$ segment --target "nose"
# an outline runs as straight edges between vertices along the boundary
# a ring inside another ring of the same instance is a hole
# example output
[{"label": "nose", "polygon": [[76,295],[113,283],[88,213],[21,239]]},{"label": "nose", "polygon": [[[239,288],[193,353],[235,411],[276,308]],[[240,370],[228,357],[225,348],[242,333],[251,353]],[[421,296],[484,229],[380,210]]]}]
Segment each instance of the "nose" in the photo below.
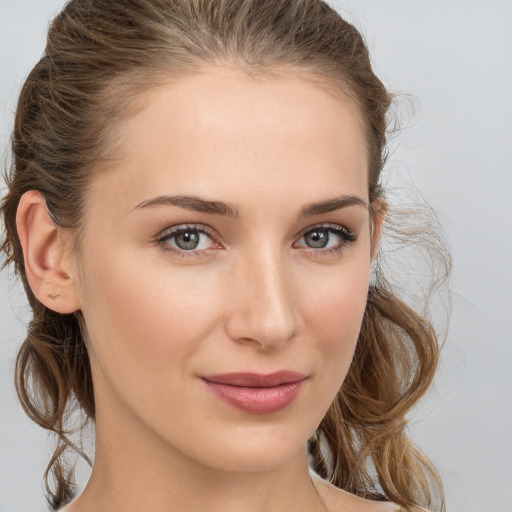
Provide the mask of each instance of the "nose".
[{"label": "nose", "polygon": [[261,251],[256,255],[252,255],[246,258],[240,258],[232,268],[231,278],[226,290],[230,297],[228,301],[230,305],[226,319],[225,328],[229,337],[238,342],[251,344],[265,350],[272,350],[279,349],[293,338],[299,331],[301,323],[299,312],[297,306],[297,293],[294,285],[293,270],[286,262],[286,258],[277,251]]}]

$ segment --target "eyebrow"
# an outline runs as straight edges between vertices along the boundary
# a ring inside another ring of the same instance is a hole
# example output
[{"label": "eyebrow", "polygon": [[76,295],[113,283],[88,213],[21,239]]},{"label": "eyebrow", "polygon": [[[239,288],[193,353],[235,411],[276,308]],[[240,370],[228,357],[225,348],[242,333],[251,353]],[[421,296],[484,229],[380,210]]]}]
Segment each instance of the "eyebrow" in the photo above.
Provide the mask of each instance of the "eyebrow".
[{"label": "eyebrow", "polygon": [[[162,195],[139,203],[134,209],[145,208],[166,205],[177,206],[188,210],[211,214],[225,215],[236,218],[240,218],[240,209],[235,205],[219,201],[206,200],[196,196],[178,195]],[[304,218],[331,212],[351,206],[361,206],[368,210],[370,209],[368,203],[358,196],[350,195],[343,195],[323,201],[311,203],[302,208],[299,213],[298,218]]]},{"label": "eyebrow", "polygon": [[188,210],[211,214],[225,215],[236,218],[240,217],[239,209],[235,206],[221,201],[212,201],[203,199],[196,196],[177,195],[173,196],[166,195],[160,196],[144,201],[137,205],[134,209],[151,207],[165,205],[171,205],[180,207]]},{"label": "eyebrow", "polygon": [[368,203],[358,196],[352,195],[343,195],[327,200],[310,204],[301,209],[298,218],[303,218],[327,213],[351,206],[361,206],[368,210],[370,209]]}]

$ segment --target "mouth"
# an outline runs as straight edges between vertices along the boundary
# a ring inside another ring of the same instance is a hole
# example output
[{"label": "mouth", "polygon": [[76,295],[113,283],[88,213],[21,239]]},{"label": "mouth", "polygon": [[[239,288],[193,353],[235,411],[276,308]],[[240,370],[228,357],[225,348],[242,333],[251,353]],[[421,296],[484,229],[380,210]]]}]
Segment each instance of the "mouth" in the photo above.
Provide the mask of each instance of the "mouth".
[{"label": "mouth", "polygon": [[252,414],[268,414],[280,411],[292,403],[299,394],[307,378],[304,374],[290,371],[281,371],[266,375],[254,373],[231,373],[201,377],[203,381],[211,392],[222,401],[244,412]]}]

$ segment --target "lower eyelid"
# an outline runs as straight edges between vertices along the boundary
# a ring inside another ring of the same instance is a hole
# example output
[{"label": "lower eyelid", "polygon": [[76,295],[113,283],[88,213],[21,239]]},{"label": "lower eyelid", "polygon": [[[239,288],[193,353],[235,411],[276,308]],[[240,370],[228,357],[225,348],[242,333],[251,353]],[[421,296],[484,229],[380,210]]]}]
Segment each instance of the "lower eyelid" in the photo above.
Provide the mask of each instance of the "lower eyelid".
[{"label": "lower eyelid", "polygon": [[[191,256],[189,257],[205,255],[209,250],[222,248],[221,244],[217,242],[215,236],[202,226],[184,224],[171,228],[164,232],[156,238],[157,245],[161,246],[162,250],[173,253],[178,256],[184,257]],[[336,236],[341,240],[336,247],[325,248],[315,248],[304,245],[298,246],[312,255],[320,257],[332,253],[340,253],[345,250],[347,245],[353,244],[357,239],[358,234],[342,226],[336,226],[320,225],[311,227],[304,231],[294,244],[294,245],[308,234],[316,229],[322,229],[327,230],[329,234]],[[166,242],[174,237],[187,230],[196,231],[210,239],[211,243],[210,247],[203,249],[197,249],[185,250],[171,245]]]},{"label": "lower eyelid", "polygon": [[356,242],[357,238],[357,234],[353,232],[346,228],[342,227],[334,227],[321,225],[310,228],[303,232],[297,240],[303,239],[307,234],[312,232],[316,230],[326,230],[330,234],[340,238],[343,244]]}]

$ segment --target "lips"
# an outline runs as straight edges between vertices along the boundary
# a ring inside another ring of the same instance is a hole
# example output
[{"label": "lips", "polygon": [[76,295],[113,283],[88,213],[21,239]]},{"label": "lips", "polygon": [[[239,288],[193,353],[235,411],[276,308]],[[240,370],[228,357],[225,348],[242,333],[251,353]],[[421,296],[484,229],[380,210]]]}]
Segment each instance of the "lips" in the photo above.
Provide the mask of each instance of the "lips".
[{"label": "lips", "polygon": [[283,409],[292,403],[298,395],[306,379],[305,375],[290,371],[281,371],[265,375],[254,373],[232,373],[206,376],[202,378],[209,390],[222,401],[244,412],[252,414],[269,414]]}]

